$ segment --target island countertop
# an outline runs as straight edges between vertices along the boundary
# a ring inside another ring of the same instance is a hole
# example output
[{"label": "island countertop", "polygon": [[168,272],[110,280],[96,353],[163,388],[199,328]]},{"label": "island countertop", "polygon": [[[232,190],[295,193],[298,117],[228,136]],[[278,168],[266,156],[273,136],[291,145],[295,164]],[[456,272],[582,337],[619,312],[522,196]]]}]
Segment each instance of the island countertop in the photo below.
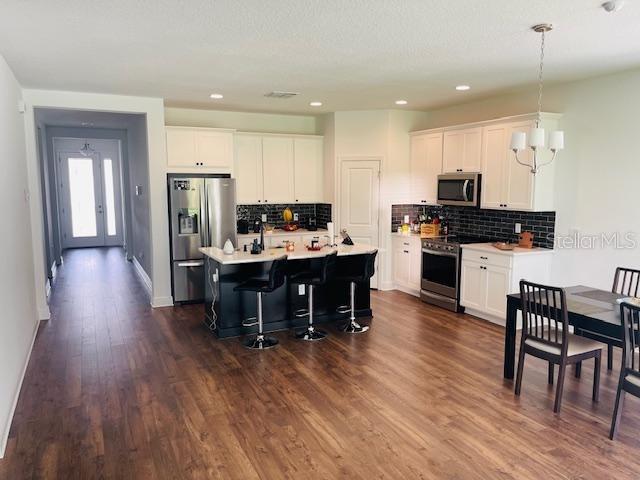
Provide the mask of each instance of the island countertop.
[{"label": "island countertop", "polygon": [[315,251],[310,251],[303,247],[298,247],[293,251],[288,252],[283,248],[268,248],[260,254],[252,254],[249,252],[237,251],[229,255],[224,253],[222,249],[215,247],[204,247],[199,249],[201,253],[210,258],[223,265],[241,264],[263,262],[270,262],[279,257],[286,256],[290,260],[302,260],[323,257],[336,250],[339,256],[359,255],[372,253],[378,248],[367,244],[359,243],[354,245],[346,245],[340,244],[334,247],[324,246],[321,250]]}]

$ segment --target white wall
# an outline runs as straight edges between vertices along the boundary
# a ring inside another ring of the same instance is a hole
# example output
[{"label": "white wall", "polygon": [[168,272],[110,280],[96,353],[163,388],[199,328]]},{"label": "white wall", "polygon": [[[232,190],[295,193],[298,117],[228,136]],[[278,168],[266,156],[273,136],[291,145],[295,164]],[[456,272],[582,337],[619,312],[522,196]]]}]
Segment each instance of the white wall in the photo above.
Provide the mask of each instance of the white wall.
[{"label": "white wall", "polygon": [[[334,155],[336,178],[334,193],[339,191],[339,163],[341,159],[371,157],[381,159],[380,205],[380,235],[379,288],[384,289],[392,288],[391,267],[391,205],[395,203],[406,203],[409,199],[409,149],[410,145],[408,132],[425,128],[428,115],[423,112],[395,110],[361,111],[335,112],[332,121],[324,121],[324,136],[334,135]],[[334,219],[339,220],[337,201],[334,208]]]},{"label": "white wall", "polygon": [[208,127],[213,128],[226,128],[253,132],[268,133],[317,134],[317,120],[314,116],[239,112],[216,110],[205,110],[167,107],[165,111],[165,121],[167,125],[174,126]]},{"label": "white wall", "polygon": [[[2,310],[0,317],[0,458],[4,455],[11,420],[38,323],[34,291],[34,263],[29,219],[30,212],[28,196],[28,177],[25,147],[24,123],[23,116],[18,111],[18,103],[22,96],[21,88],[4,59],[0,55],[0,172],[0,203],[3,207],[2,232],[0,236],[0,251],[4,253],[0,270],[0,303]],[[42,205],[39,199],[32,197],[30,201],[40,210]],[[37,261],[41,271],[44,267],[42,255]],[[44,273],[36,278],[44,285]]]},{"label": "white wall", "polygon": [[[640,106],[640,69],[627,72],[547,87],[544,92],[543,109],[564,114],[559,125],[565,132],[565,149],[557,158],[555,198],[557,215],[556,233],[560,235],[572,234],[576,231],[583,235],[593,235],[634,232],[636,240],[640,240],[640,210],[638,206],[638,180],[640,176],[640,144],[638,140],[638,110]],[[606,289],[610,289],[615,266],[622,265],[640,268],[640,248],[620,249],[600,244],[592,249],[563,249],[556,252],[553,266],[552,281],[560,285],[583,284]],[[531,112],[536,107],[536,91],[530,89],[471,103],[429,112],[428,128]]]},{"label": "white wall", "polygon": [[[29,187],[33,197],[31,212],[31,222],[34,260],[36,273],[35,278],[44,278],[43,263],[43,236],[42,225],[41,196],[38,178],[38,163],[35,140],[34,107],[95,111],[145,114],[147,127],[146,132],[149,163],[149,187],[150,221],[151,239],[162,239],[151,243],[151,254],[152,306],[164,306],[172,304],[170,277],[166,180],[166,152],[164,126],[164,111],[163,100],[158,98],[136,97],[127,96],[27,89],[24,93],[26,108],[25,116],[27,156],[27,162],[29,169]],[[48,315],[44,285],[36,281],[36,298],[40,315]]]}]

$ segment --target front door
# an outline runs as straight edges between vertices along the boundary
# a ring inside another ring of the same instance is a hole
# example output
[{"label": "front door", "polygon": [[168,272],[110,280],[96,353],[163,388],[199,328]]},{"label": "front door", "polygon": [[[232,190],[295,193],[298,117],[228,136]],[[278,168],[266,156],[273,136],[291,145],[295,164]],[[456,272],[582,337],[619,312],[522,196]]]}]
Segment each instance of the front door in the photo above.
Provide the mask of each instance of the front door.
[{"label": "front door", "polygon": [[68,147],[81,141],[74,139],[65,139],[55,143],[67,146],[66,151],[57,150],[57,170],[61,210],[60,215],[62,230],[62,242],[63,248],[110,246],[123,244],[122,199],[121,195],[119,142],[115,140],[96,140],[96,148],[91,153],[84,155],[74,148],[71,152]]},{"label": "front door", "polygon": [[[379,184],[380,160],[342,160],[341,165],[340,229],[346,229],[355,243],[365,243],[377,247],[379,243]],[[378,287],[377,273],[371,280],[370,284],[373,289]]]}]

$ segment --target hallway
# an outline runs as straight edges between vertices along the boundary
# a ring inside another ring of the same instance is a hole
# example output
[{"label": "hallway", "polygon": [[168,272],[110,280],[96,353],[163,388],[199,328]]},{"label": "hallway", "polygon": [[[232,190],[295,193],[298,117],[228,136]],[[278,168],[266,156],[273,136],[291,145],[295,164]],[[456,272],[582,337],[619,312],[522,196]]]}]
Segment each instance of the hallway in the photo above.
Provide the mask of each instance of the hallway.
[{"label": "hallway", "polygon": [[131,263],[125,261],[120,247],[68,250],[51,298],[52,319],[40,327],[11,429],[5,458],[0,461],[0,479],[144,479],[221,478],[225,479],[290,478],[390,478],[498,478],[513,479],[564,478],[637,478],[640,418],[635,400],[628,401],[618,440],[612,443],[607,437],[618,373],[603,371],[600,402],[594,405],[590,398],[592,362],[584,365],[582,379],[567,378],[562,415],[552,414],[553,388],[546,384],[546,363],[533,360],[527,366],[522,397],[514,397],[512,382],[502,380],[503,329],[474,318],[437,309],[401,292],[373,292],[374,323],[368,334],[352,336],[331,329],[327,340],[312,344],[295,340],[289,331],[276,333],[281,344],[274,350],[256,352],[244,349],[238,339],[217,340],[202,324],[202,305],[153,309]]}]

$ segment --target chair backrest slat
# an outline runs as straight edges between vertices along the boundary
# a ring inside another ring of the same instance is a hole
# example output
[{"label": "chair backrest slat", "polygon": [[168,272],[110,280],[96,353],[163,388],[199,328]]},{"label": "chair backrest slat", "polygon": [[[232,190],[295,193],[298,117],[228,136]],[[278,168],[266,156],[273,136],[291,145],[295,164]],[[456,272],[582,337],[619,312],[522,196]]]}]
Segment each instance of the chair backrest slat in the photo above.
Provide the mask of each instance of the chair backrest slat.
[{"label": "chair backrest slat", "polygon": [[616,270],[613,283],[612,292],[615,293],[626,296],[632,296],[637,297],[640,291],[640,270],[622,267],[618,267]]},{"label": "chair backrest slat", "polygon": [[568,313],[565,290],[561,288],[520,280],[520,292],[523,316],[522,342],[529,338],[559,348],[563,356],[567,353]]},{"label": "chair backrest slat", "polygon": [[622,303],[620,307],[621,322],[623,329],[623,369],[628,370],[633,370],[640,375],[640,349],[637,351],[638,340],[640,337],[640,307],[627,303]]}]

